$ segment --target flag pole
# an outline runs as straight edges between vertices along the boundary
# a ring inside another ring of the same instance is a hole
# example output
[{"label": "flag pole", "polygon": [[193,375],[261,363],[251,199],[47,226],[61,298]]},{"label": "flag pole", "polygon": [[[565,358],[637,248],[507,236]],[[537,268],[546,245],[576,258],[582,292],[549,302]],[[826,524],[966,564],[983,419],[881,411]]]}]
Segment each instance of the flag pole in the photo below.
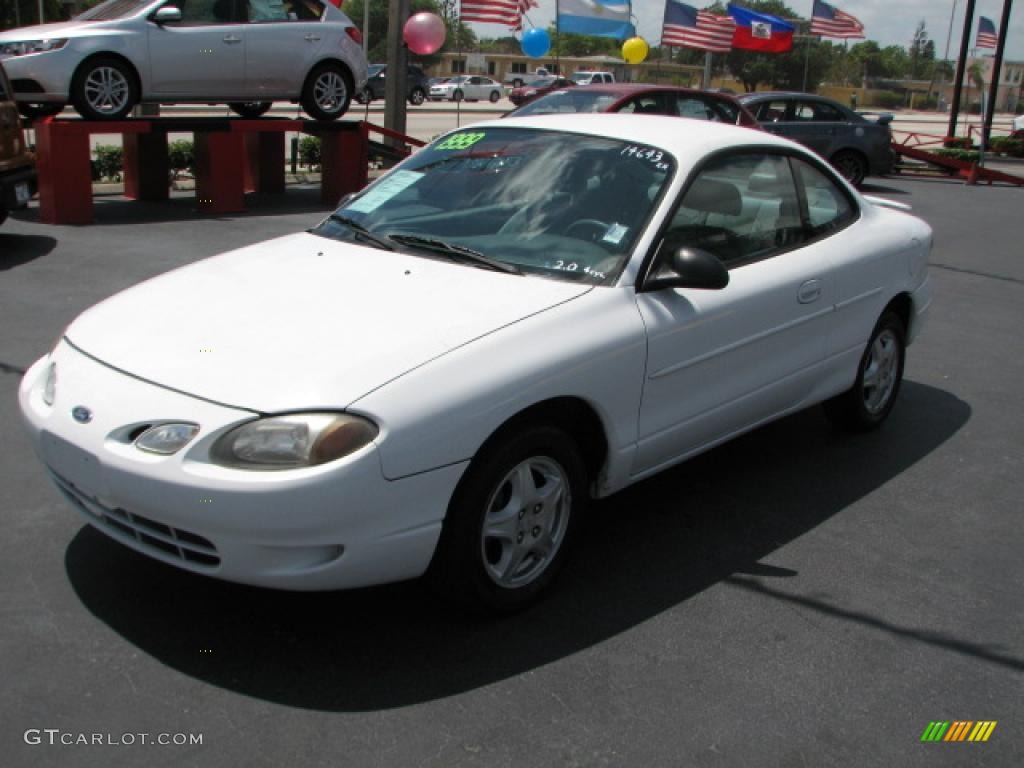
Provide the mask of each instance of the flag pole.
[{"label": "flag pole", "polygon": [[556,0],[555,37],[555,62],[556,75],[561,75],[560,68],[560,4],[559,0]]},{"label": "flag pole", "polygon": [[[807,91],[807,86],[809,63],[809,55],[811,34],[810,33],[810,28],[808,25],[807,34],[807,40],[805,46],[805,57],[803,74],[802,91],[806,93]],[[814,4],[813,0],[812,1],[812,9],[811,18],[813,21]]]},{"label": "flag pole", "polygon": [[1012,4],[1012,0],[1004,0],[1003,11],[993,66],[987,108],[984,112],[984,122],[982,132],[982,150],[986,149],[988,145],[991,131],[994,114],[997,102],[999,81]]}]

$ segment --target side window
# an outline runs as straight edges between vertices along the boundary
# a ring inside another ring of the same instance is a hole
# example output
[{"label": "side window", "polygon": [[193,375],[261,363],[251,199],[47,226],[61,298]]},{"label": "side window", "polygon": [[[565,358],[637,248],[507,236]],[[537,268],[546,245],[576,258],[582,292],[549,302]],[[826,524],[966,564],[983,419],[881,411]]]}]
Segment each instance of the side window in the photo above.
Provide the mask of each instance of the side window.
[{"label": "side window", "polygon": [[700,99],[692,97],[685,97],[679,96],[676,100],[676,110],[679,116],[707,120],[715,120],[718,118],[713,111]]},{"label": "side window", "polygon": [[182,13],[181,25],[192,26],[226,24],[240,21],[236,9],[235,0],[175,0],[174,4],[169,2],[168,6],[178,7]]},{"label": "side window", "polygon": [[665,104],[662,94],[647,94],[634,97],[630,101],[623,105],[619,112],[627,113],[646,114],[672,114]]},{"label": "side window", "polygon": [[814,109],[814,113],[813,120],[821,122],[845,122],[846,118],[841,112],[829,104],[818,103],[813,105]]},{"label": "side window", "polygon": [[757,107],[756,116],[759,122],[780,122],[786,120],[786,102],[782,100],[771,100],[763,103]]},{"label": "side window", "polygon": [[786,157],[756,153],[730,156],[713,162],[702,170],[686,191],[666,233],[665,244],[668,248],[691,247],[703,249],[717,256],[728,266],[768,257],[802,242],[804,236],[795,184]]},{"label": "side window", "polygon": [[803,187],[807,201],[811,237],[835,231],[844,227],[856,218],[856,212],[848,196],[830,179],[823,173],[804,161],[794,159],[794,164]]},{"label": "side window", "polygon": [[286,10],[284,0],[247,0],[248,18],[249,22],[262,22],[285,21],[289,20],[289,11]]},{"label": "side window", "polygon": [[796,122],[810,122],[815,120],[815,110],[813,105],[802,102],[798,102],[794,104],[793,115],[792,119]]}]

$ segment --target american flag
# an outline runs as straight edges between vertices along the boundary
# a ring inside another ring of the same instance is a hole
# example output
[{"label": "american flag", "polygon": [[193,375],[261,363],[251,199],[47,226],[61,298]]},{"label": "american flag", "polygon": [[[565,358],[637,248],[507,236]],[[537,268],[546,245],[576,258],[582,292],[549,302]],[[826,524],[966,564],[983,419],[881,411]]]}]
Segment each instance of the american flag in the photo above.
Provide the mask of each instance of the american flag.
[{"label": "american flag", "polygon": [[522,15],[531,8],[538,7],[536,0],[462,0],[460,20],[466,22],[494,23],[507,25],[511,29],[519,31],[522,27]]},{"label": "american flag", "polygon": [[976,47],[981,48],[987,48],[996,49],[998,41],[998,34],[994,22],[987,17],[981,16],[979,20],[979,26],[976,41]]},{"label": "american flag", "polygon": [[666,0],[662,37],[662,45],[683,47],[714,52],[727,52],[731,50],[735,23],[730,16],[719,16],[673,0]]},{"label": "american flag", "polygon": [[815,0],[812,13],[811,34],[837,38],[861,39],[865,38],[863,24],[856,18],[821,0]]}]

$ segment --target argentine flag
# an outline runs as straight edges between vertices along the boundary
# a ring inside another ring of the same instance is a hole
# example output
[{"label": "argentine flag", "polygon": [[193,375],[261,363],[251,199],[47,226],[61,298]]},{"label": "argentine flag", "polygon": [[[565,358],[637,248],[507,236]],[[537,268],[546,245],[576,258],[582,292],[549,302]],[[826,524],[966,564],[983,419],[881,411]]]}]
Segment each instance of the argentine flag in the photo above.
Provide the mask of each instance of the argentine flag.
[{"label": "argentine flag", "polygon": [[560,32],[609,37],[624,40],[634,36],[636,30],[630,20],[630,2],[615,2],[615,0],[560,0],[558,18]]}]

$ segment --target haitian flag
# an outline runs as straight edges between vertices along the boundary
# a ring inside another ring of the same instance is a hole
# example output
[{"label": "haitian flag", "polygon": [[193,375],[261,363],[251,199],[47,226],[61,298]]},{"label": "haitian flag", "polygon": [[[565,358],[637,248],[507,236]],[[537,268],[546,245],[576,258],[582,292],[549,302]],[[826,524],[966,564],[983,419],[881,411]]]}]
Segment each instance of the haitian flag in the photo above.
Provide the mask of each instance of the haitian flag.
[{"label": "haitian flag", "polygon": [[792,49],[795,26],[777,17],[767,14],[756,12],[729,2],[728,10],[736,24],[732,44],[733,48],[772,53],[783,53]]}]

